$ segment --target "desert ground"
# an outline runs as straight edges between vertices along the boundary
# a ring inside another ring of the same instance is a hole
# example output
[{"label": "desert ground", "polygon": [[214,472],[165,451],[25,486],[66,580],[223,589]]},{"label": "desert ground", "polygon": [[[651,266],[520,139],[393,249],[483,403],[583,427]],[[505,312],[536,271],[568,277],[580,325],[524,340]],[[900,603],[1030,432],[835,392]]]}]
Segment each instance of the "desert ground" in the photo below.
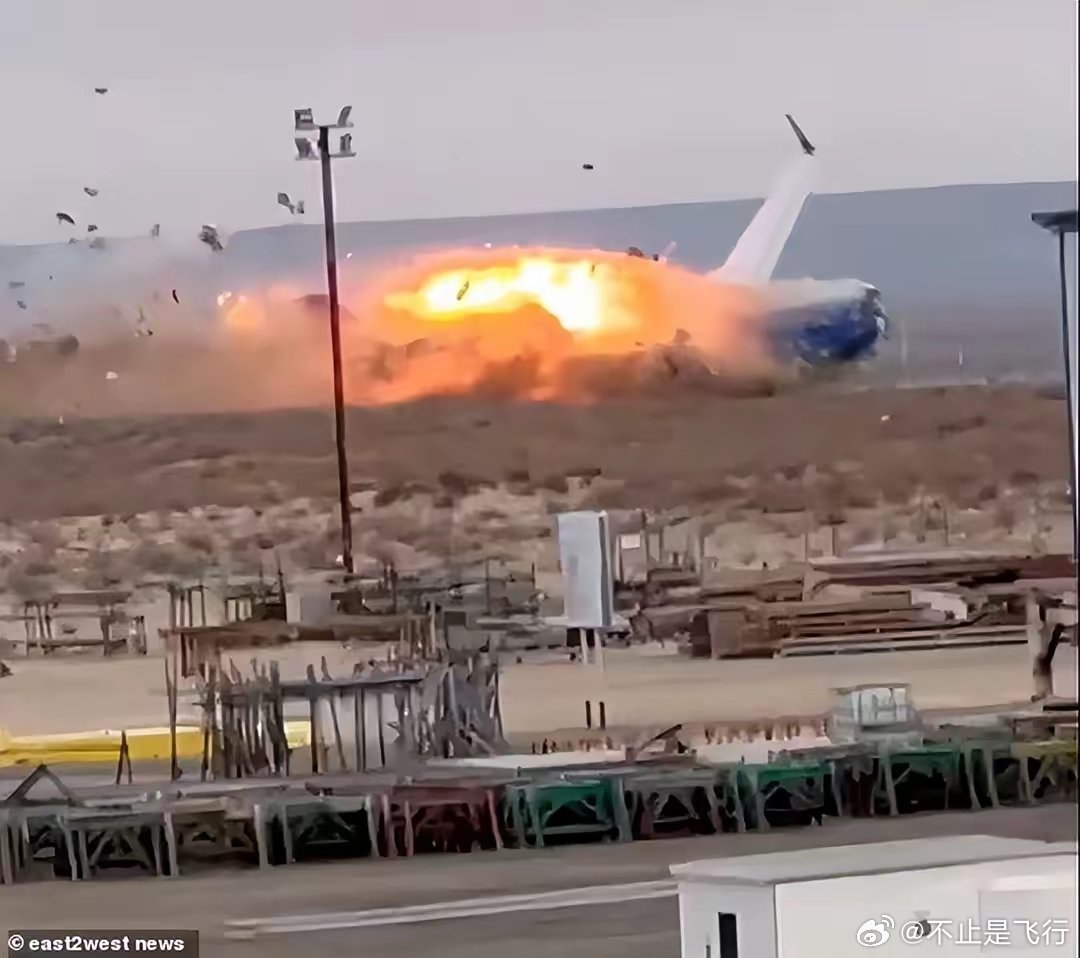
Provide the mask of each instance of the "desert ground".
[{"label": "desert ground", "polygon": [[[1060,394],[1021,387],[959,387],[849,393],[807,388],[756,399],[686,394],[676,398],[577,405],[484,402],[451,397],[395,406],[348,410],[348,446],[360,549],[398,551],[401,566],[425,557],[445,561],[448,552],[515,553],[519,544],[550,537],[550,514],[572,506],[693,512],[720,523],[754,523],[757,533],[795,528],[800,542],[808,524],[844,523],[847,544],[912,535],[939,542],[944,508],[958,538],[1026,544],[1047,535],[1051,517],[1067,512],[1066,404]],[[333,517],[336,490],[331,417],[326,411],[302,410],[195,415],[0,419],[0,567],[12,592],[24,577],[65,577],[65,536],[75,536],[86,579],[166,574],[171,564],[229,567],[250,572],[268,545],[305,568],[334,560]]]},{"label": "desert ground", "polygon": [[[758,660],[693,660],[681,656],[670,642],[664,650],[653,646],[606,650],[603,670],[568,661],[566,656],[543,655],[503,665],[501,701],[508,740],[527,751],[548,736],[562,747],[584,734],[584,700],[605,701],[610,729],[656,730],[678,722],[702,725],[818,715],[833,707],[831,689],[867,683],[910,683],[915,704],[923,711],[952,713],[995,706],[1013,708],[1026,704],[1031,693],[1030,661],[1025,646]],[[7,658],[12,674],[4,679],[0,699],[0,728],[13,736],[167,725],[168,712],[162,663],[157,657],[107,660],[95,654],[45,658]],[[334,674],[345,673],[360,656],[356,651],[314,643],[258,653],[280,661],[284,678],[302,678],[305,663],[326,656]],[[1064,647],[1055,658],[1054,687],[1062,695],[1077,687],[1076,650]],[[199,722],[192,693],[180,701],[180,721]],[[236,663],[246,668],[247,652]]]},{"label": "desert ground", "polygon": [[[636,520],[635,509],[657,517],[696,514],[707,521],[707,553],[720,570],[774,568],[831,550],[948,546],[1026,552],[1069,550],[1065,402],[1053,393],[1021,387],[960,387],[854,392],[812,389],[750,399],[707,395],[580,405],[490,402],[452,398],[349,411],[348,424],[357,552],[361,563],[392,562],[403,572],[494,560],[512,568],[534,566],[543,584],[558,584],[551,515],[570,508],[605,508]],[[331,416],[318,410],[185,415],[0,419],[0,604],[15,608],[24,599],[58,590],[115,587],[202,575],[215,582],[283,567],[287,576],[333,565],[338,548]],[[612,652],[603,680],[563,663],[527,661],[506,666],[504,705],[509,734],[525,740],[579,724],[583,698],[606,698],[611,723],[633,726],[802,714],[823,710],[831,686],[878,680],[911,681],[918,705],[930,709],[1022,702],[1029,694],[1030,672],[1022,647],[797,661],[691,662],[670,653]],[[14,735],[165,722],[163,671],[158,659],[101,661],[92,655],[21,659],[0,650],[14,672],[0,684],[0,727]],[[0,639],[19,640],[23,626],[0,621]],[[1068,655],[1058,681],[1076,681]]]}]

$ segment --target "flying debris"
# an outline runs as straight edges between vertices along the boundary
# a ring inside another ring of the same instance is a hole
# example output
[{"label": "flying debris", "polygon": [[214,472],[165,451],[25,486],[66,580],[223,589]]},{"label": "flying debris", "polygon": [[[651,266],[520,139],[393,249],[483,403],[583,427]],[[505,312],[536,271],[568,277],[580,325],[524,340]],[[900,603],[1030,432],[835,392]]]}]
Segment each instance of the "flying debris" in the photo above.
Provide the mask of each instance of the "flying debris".
[{"label": "flying debris", "polygon": [[90,233],[96,232],[98,230],[98,226],[95,224],[88,224],[87,228],[87,232]]},{"label": "flying debris", "polygon": [[57,212],[56,216],[58,223],[66,223],[72,226],[76,225],[75,221],[69,214],[62,212]]},{"label": "flying debris", "polygon": [[112,370],[106,372],[105,377],[106,381],[116,381],[119,377],[118,373]]},{"label": "flying debris", "polygon": [[208,246],[215,252],[221,252],[224,248],[224,242],[216,226],[209,224],[202,225],[199,235],[199,240]]},{"label": "flying debris", "polygon": [[594,165],[590,163],[585,163],[581,165],[583,170],[590,171],[594,170]]},{"label": "flying debris", "polygon": [[24,288],[26,284],[25,285],[25,281],[19,280],[10,280],[8,283],[8,288],[12,290]]},{"label": "flying debris", "polygon": [[20,344],[0,342],[0,358],[6,357],[9,361],[13,362],[23,358],[29,361],[35,361],[39,358],[68,358],[79,351],[79,342],[77,338],[69,334],[58,333],[47,324],[34,324],[34,333]]},{"label": "flying debris", "polygon": [[20,300],[16,300],[17,305],[20,309],[24,310],[28,309],[27,305],[24,300],[18,299]]},{"label": "flying debris", "polygon": [[95,197],[99,195],[99,190],[95,188],[89,187],[84,187],[83,190],[89,197]]},{"label": "flying debris", "polygon": [[462,301],[468,291],[470,287],[470,281],[467,279],[457,292],[456,298],[458,302]]},{"label": "flying debris", "polygon": [[108,93],[108,87],[94,87],[94,93],[100,95],[104,95]]},{"label": "flying debris", "polygon": [[677,245],[673,242],[668,244],[661,253],[655,253],[650,256],[646,255],[641,249],[635,246],[628,247],[626,250],[626,255],[634,258],[651,259],[655,262],[666,262],[670,254]]},{"label": "flying debris", "polygon": [[180,302],[177,291],[176,289],[172,289],[171,294],[172,298],[176,304],[180,304]]},{"label": "flying debris", "polygon": [[305,205],[303,201],[298,201],[294,204],[287,193],[280,191],[277,195],[277,200],[278,204],[284,207],[293,215],[303,215],[305,212]]},{"label": "flying debris", "polygon": [[161,227],[159,223],[157,223],[152,226],[150,233],[151,237],[158,238],[160,234]]}]

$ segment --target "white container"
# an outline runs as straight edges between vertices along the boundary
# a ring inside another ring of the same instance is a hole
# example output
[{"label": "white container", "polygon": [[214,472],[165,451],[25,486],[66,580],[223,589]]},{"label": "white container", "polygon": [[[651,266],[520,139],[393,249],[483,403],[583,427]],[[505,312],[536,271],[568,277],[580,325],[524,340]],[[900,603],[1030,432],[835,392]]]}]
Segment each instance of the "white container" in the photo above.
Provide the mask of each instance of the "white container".
[{"label": "white container", "polygon": [[917,736],[920,722],[907,685],[864,685],[834,690],[836,699],[831,718],[832,738],[838,742],[851,742],[877,739],[883,737],[891,739],[913,733]]},{"label": "white container", "polygon": [[[682,958],[864,958],[868,955],[910,955],[913,946],[931,950],[926,953],[981,953],[981,944],[963,940],[980,935],[990,918],[1001,920],[1011,917],[983,914],[995,890],[1019,894],[1008,882],[1050,882],[1057,890],[1046,905],[1061,906],[1067,895],[1076,896],[1076,851],[1041,842],[985,836],[956,836],[745,856],[672,866],[671,872],[678,881]],[[1070,923],[1066,932],[1071,950],[1075,954],[1076,930],[1075,908],[1070,916],[1041,913],[1029,918],[1055,918]],[[1024,927],[1013,922],[1008,928],[1012,945],[1026,944]],[[930,938],[912,943],[912,935],[925,934],[930,928]],[[1003,945],[990,950],[1014,953]],[[1014,897],[1016,907],[1028,906]]]}]

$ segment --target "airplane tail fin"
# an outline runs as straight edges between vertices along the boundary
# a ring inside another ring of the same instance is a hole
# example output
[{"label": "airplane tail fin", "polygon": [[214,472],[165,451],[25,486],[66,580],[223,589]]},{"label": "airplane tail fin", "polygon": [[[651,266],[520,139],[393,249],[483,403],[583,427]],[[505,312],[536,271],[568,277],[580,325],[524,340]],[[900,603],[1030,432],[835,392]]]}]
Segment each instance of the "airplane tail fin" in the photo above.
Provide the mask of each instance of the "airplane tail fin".
[{"label": "airplane tail fin", "polygon": [[808,197],[812,193],[816,163],[814,159],[815,149],[791,116],[787,115],[787,119],[800,143],[802,155],[787,168],[738,241],[724,265],[708,274],[710,278],[745,283],[764,283],[770,280]]}]

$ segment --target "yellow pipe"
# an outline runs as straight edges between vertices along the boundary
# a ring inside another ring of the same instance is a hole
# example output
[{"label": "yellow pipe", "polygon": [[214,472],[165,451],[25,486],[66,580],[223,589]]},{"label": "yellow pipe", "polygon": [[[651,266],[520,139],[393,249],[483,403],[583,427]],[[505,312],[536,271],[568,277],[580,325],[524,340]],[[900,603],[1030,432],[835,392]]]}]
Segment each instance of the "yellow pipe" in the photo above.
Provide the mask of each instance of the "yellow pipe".
[{"label": "yellow pipe", "polygon": [[[122,731],[113,730],[12,737],[0,728],[0,768],[19,765],[114,763],[118,760]],[[129,753],[132,762],[169,759],[171,750],[170,734],[167,726],[126,730]],[[176,735],[178,759],[200,758],[203,746],[203,731],[197,726],[178,726]],[[306,719],[286,722],[286,736],[290,748],[301,748],[310,744],[310,724]]]}]

